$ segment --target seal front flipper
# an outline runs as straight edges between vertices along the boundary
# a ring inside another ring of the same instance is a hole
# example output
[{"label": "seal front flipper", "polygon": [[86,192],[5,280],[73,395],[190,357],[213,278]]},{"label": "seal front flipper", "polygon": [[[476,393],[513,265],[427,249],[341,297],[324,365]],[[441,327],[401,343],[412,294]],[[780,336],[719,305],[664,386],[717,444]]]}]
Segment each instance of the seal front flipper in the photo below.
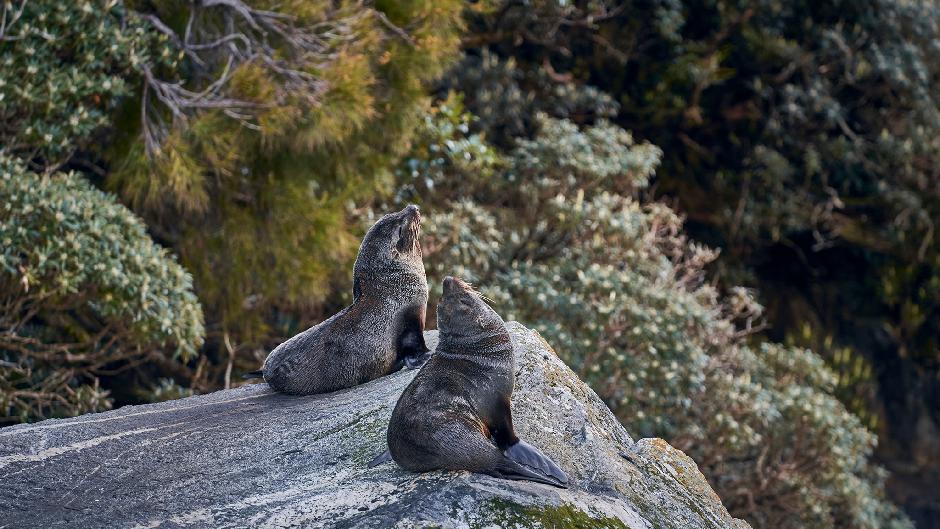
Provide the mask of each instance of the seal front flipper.
[{"label": "seal front flipper", "polygon": [[404,369],[413,370],[421,368],[430,358],[432,353],[431,350],[419,355],[404,357],[397,359],[391,370],[392,374],[400,370]]},{"label": "seal front flipper", "polygon": [[377,456],[368,464],[368,468],[372,468],[392,460],[392,456],[391,455],[390,450],[387,449],[381,454]]},{"label": "seal front flipper", "polygon": [[549,458],[543,454],[534,446],[524,441],[520,440],[508,448],[503,453],[507,458],[527,468],[537,472],[565,486],[568,481],[567,475]]},{"label": "seal front flipper", "polygon": [[425,306],[409,307],[399,314],[401,330],[396,340],[395,346],[396,350],[396,361],[393,366],[392,373],[402,368],[416,369],[422,366],[430,357],[431,353],[425,342],[423,333],[425,317]]},{"label": "seal front flipper", "polygon": [[263,370],[258,370],[243,374],[242,377],[244,379],[254,379],[263,378],[264,374]]},{"label": "seal front flipper", "polygon": [[424,353],[419,355],[413,356],[409,356],[404,358],[404,365],[406,368],[411,370],[420,368],[431,356],[431,351],[428,350]]},{"label": "seal front flipper", "polygon": [[503,455],[514,462],[563,484],[567,483],[568,479],[565,473],[549,458],[533,445],[519,439],[515,432],[513,425],[509,395],[496,400],[490,410],[487,424],[489,428],[494,442],[498,448],[502,450]]},{"label": "seal front flipper", "polygon": [[519,481],[531,481],[561,488],[567,489],[567,477],[562,481],[550,476],[544,475],[512,460],[504,457],[494,469],[484,472],[490,475],[498,478]]},{"label": "seal front flipper", "polygon": [[395,364],[393,365],[392,372],[396,372],[402,368],[413,369],[419,368],[431,357],[431,351],[426,346],[423,337],[423,333],[418,329],[412,329],[411,331],[405,332],[400,336],[398,346],[398,355]]}]

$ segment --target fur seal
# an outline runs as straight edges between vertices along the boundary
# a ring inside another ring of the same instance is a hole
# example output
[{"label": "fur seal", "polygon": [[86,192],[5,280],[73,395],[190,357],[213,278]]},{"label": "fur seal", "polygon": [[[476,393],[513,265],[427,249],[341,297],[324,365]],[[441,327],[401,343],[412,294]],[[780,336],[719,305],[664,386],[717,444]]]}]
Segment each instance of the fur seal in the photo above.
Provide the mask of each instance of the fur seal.
[{"label": "fur seal", "polygon": [[268,355],[261,370],[247,374],[251,376],[261,375],[276,391],[298,395],[324,393],[358,385],[388,374],[402,366],[417,367],[430,355],[423,336],[428,295],[428,288],[419,240],[421,215],[417,206],[410,205],[400,211],[383,216],[367,232],[361,244],[354,267],[353,303],[335,315],[282,343]]},{"label": "fur seal", "polygon": [[568,478],[563,471],[535,447],[519,439],[513,427],[510,404],[515,372],[511,338],[503,320],[470,286],[459,279],[448,277],[443,281],[443,294],[437,310],[440,339],[437,349],[400,397],[393,411],[387,433],[389,451],[373,460],[371,467],[392,458],[405,469],[422,472],[438,469],[465,470],[513,480],[529,480],[567,489]]}]

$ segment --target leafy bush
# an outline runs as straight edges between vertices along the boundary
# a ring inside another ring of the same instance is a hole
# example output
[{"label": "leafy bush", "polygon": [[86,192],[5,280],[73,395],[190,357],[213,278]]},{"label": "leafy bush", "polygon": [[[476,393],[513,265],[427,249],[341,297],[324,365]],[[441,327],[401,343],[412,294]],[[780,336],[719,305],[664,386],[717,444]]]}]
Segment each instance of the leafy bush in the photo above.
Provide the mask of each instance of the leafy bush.
[{"label": "leafy bush", "polygon": [[[911,526],[882,495],[883,473],[869,461],[875,437],[833,395],[835,378],[819,357],[807,350],[747,339],[758,323],[762,309],[743,288],[723,297],[705,281],[703,268],[717,253],[689,241],[682,232],[682,219],[664,204],[639,200],[662,154],[655,146],[634,142],[628,133],[607,123],[580,129],[568,121],[540,118],[534,139],[521,139],[508,154],[482,147],[480,138],[449,125],[465,120],[451,98],[423,134],[415,155],[436,154],[429,159],[406,161],[405,168],[429,163],[438,168],[433,186],[425,186],[427,216],[425,248],[432,285],[438,285],[443,274],[455,273],[475,282],[505,317],[524,321],[540,330],[574,369],[600,394],[633,433],[662,436],[693,456],[732,512],[751,521],[755,527],[806,528]],[[406,169],[400,172],[405,197],[416,184]]]},{"label": "leafy bush", "polygon": [[117,372],[162,354],[186,360],[197,354],[203,335],[202,310],[192,290],[192,279],[166,250],[152,243],[141,221],[112,197],[92,188],[87,181],[75,173],[41,176],[29,171],[17,160],[3,155],[0,164],[0,312],[0,421],[23,420],[76,414],[110,408],[109,393],[100,386],[97,377]]},{"label": "leafy bush", "polygon": [[97,1],[53,2],[42,0],[28,0],[20,2],[6,2],[1,9],[4,22],[0,42],[0,64],[4,73],[0,78],[0,145],[8,151],[43,160],[51,165],[64,162],[78,149],[85,148],[100,129],[110,123],[110,117],[120,100],[134,92],[136,88],[127,78],[134,78],[141,64],[150,63],[156,68],[176,68],[179,58],[178,51],[172,48],[167,36],[155,31],[145,20],[116,1]]},{"label": "leafy bush", "polygon": [[526,68],[512,58],[505,59],[483,47],[477,54],[467,54],[453,70],[452,75],[445,76],[439,83],[441,89],[461,91],[468,107],[473,108],[476,128],[487,131],[489,142],[501,146],[511,146],[514,137],[528,136],[536,124],[536,115],[541,112],[550,112],[553,117],[576,120],[610,118],[614,117],[619,109],[617,102],[607,94],[591,86],[559,81],[558,76],[544,68]]},{"label": "leafy bush", "polygon": [[[595,86],[619,104],[613,122],[662,148],[665,154],[657,175],[656,194],[667,197],[687,217],[686,230],[696,239],[721,248],[723,257],[713,266],[725,283],[752,286],[764,294],[770,336],[813,347],[838,369],[847,350],[855,359],[852,364],[873,363],[876,391],[842,392],[863,414],[881,416],[882,458],[900,460],[895,470],[906,473],[919,462],[939,460],[932,433],[940,425],[938,367],[940,304],[935,294],[940,288],[940,171],[940,5],[930,0],[793,0],[638,1],[536,2],[499,1],[496,11],[470,17],[466,50],[471,64],[503,64],[482,77],[477,69],[457,68],[449,84],[466,91],[469,110],[483,117],[479,128],[499,140],[503,130],[532,122],[532,107],[549,100],[562,87]],[[488,108],[506,94],[523,103],[499,113]],[[537,109],[566,118],[566,106],[546,105]],[[594,118],[574,115],[583,124]]]}]

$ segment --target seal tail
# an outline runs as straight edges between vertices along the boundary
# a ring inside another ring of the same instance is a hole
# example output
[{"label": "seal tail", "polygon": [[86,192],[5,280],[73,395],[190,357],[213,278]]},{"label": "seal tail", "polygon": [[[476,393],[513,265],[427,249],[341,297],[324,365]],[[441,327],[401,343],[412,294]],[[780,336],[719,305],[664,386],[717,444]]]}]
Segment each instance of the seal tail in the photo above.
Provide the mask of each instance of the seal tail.
[{"label": "seal tail", "polygon": [[247,380],[248,379],[254,379],[263,378],[264,374],[263,370],[256,370],[242,375],[242,378]]}]

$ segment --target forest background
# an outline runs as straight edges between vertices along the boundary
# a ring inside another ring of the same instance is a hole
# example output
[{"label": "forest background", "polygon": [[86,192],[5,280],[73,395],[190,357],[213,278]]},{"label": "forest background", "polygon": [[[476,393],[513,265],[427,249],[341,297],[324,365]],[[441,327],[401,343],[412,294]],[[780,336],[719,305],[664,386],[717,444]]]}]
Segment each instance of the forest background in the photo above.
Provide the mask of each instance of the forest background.
[{"label": "forest background", "polygon": [[935,1],[889,0],[402,1],[204,0],[3,0],[0,22],[0,426],[230,388],[277,344],[351,302],[350,272],[359,237],[380,213],[418,202],[425,216],[423,243],[434,304],[442,275],[456,273],[477,284],[503,316],[535,327],[610,406],[633,435],[659,435],[692,455],[732,513],[760,528],[940,527],[940,244],[940,8]]}]

